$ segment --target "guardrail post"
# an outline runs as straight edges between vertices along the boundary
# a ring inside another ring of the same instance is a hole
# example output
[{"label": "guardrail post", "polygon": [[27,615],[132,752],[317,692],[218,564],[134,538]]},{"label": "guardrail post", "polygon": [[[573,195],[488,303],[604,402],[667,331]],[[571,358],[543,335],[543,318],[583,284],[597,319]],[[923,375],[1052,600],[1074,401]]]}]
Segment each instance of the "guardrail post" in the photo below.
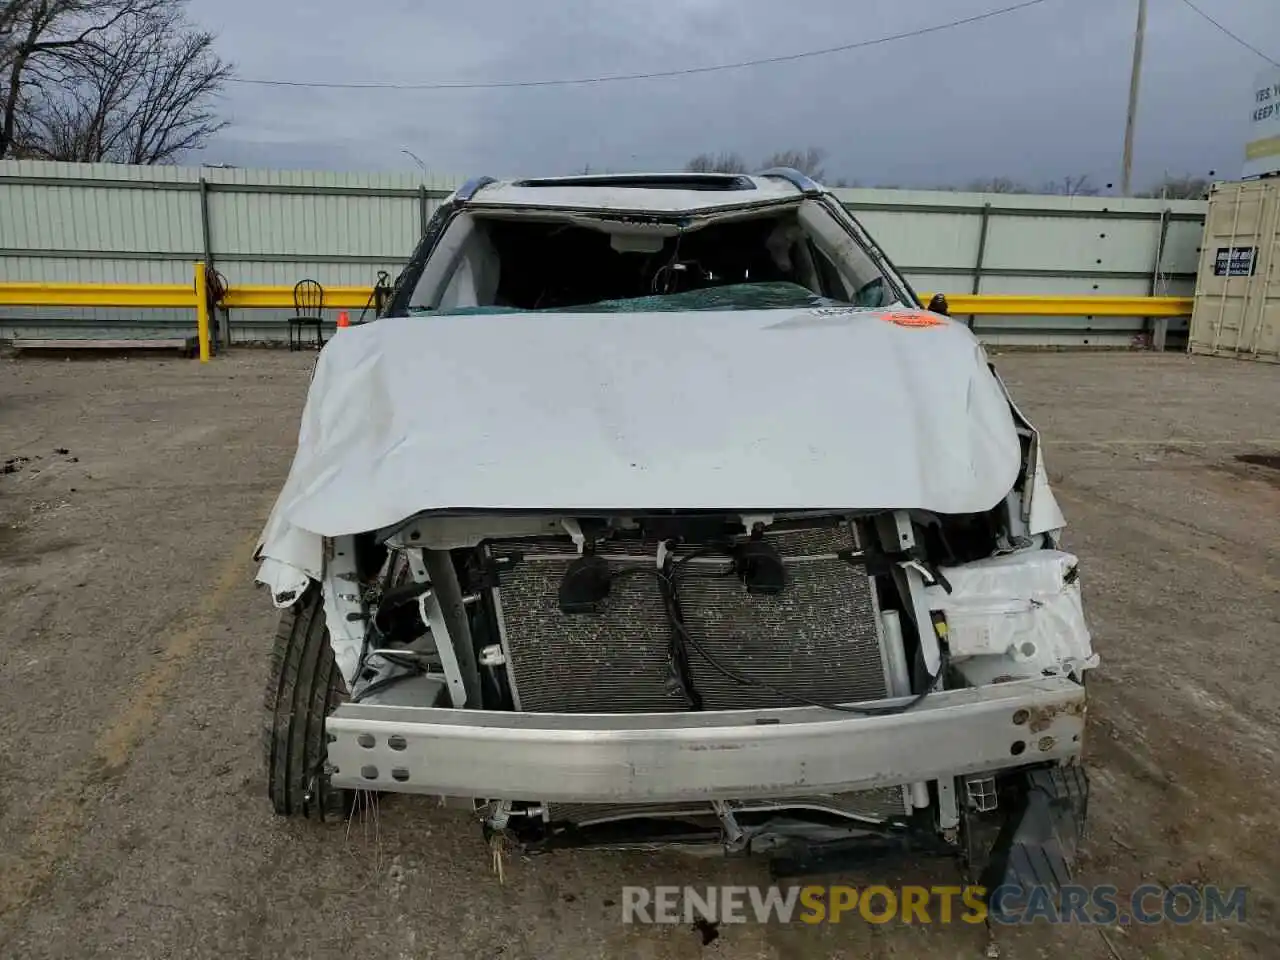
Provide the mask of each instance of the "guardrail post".
[{"label": "guardrail post", "polygon": [[210,335],[209,308],[207,293],[206,266],[203,262],[196,262],[195,267],[195,290],[197,318],[199,357],[201,363],[208,363],[211,354]]}]

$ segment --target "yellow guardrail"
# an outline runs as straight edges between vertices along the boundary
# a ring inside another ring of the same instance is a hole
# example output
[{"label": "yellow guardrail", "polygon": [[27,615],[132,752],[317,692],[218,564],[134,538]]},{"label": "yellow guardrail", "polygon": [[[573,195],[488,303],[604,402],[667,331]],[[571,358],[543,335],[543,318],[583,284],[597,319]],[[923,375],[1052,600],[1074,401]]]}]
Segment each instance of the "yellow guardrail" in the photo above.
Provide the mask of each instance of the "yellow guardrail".
[{"label": "yellow guardrail", "polygon": [[[1064,316],[1177,317],[1192,315],[1193,298],[1095,295],[1065,296],[1045,296],[993,294],[945,294],[951,315]],[[934,294],[920,294],[922,304],[927,304]]]},{"label": "yellow guardrail", "polygon": [[[196,263],[192,285],[103,284],[0,282],[0,306],[40,306],[166,308],[190,308],[196,312],[200,362],[207,362],[211,355],[210,324],[204,263]],[[1031,316],[1104,316],[1164,318],[1191,316],[1193,298],[1095,295],[1055,296],[1004,294],[946,294],[952,315]],[[228,309],[294,308],[292,286],[238,286],[229,288],[219,304]],[[360,286],[324,287],[324,307],[336,309],[362,309],[371,302],[372,288]],[[933,293],[920,294],[922,303],[928,303]]]},{"label": "yellow guardrail", "polygon": [[203,263],[196,263],[193,285],[44,283],[40,282],[0,282],[0,306],[179,308],[193,309],[196,313],[200,362],[208,362],[211,356],[210,328],[207,299],[206,274]]},{"label": "yellow guardrail", "polygon": [[196,291],[191,285],[95,284],[5,282],[0,284],[0,305],[101,307],[194,308]]}]

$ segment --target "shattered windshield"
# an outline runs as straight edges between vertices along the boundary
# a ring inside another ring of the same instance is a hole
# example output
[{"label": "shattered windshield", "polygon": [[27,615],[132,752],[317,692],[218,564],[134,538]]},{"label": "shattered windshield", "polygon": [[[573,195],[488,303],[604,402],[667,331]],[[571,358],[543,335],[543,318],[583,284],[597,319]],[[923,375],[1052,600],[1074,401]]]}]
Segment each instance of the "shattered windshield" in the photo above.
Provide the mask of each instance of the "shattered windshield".
[{"label": "shattered windshield", "polygon": [[399,308],[409,313],[646,312],[790,309],[834,305],[881,309],[899,300],[898,290],[869,255],[856,256],[843,229],[813,214],[827,234],[808,228],[795,207],[737,214],[690,230],[677,224],[583,223],[571,219],[538,217],[509,219],[465,214],[457,217],[430,253]]}]

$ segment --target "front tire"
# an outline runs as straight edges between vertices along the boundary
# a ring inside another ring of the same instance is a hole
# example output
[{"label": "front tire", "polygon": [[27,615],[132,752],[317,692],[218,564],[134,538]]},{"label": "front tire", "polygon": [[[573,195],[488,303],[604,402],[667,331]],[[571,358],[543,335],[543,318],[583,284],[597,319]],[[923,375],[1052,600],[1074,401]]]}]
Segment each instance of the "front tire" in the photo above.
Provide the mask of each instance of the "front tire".
[{"label": "front tire", "polygon": [[272,651],[265,699],[266,713],[266,752],[268,795],[276,814],[319,820],[343,819],[350,808],[351,792],[331,787],[325,769],[327,742],[324,726],[325,719],[347,696],[330,644],[320,588],[313,583],[295,603],[283,612]]}]

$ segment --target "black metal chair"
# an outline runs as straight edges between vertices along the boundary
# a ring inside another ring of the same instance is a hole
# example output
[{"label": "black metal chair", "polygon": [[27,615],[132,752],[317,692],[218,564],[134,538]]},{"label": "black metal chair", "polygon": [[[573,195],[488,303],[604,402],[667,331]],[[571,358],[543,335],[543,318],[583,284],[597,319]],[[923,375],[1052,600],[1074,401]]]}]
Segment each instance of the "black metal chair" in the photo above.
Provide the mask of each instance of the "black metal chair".
[{"label": "black metal chair", "polygon": [[288,320],[289,350],[301,350],[303,346],[303,331],[310,326],[315,328],[315,345],[317,350],[323,346],[322,315],[324,304],[324,290],[319,282],[309,279],[304,279],[295,284],[293,295],[295,315]]}]

